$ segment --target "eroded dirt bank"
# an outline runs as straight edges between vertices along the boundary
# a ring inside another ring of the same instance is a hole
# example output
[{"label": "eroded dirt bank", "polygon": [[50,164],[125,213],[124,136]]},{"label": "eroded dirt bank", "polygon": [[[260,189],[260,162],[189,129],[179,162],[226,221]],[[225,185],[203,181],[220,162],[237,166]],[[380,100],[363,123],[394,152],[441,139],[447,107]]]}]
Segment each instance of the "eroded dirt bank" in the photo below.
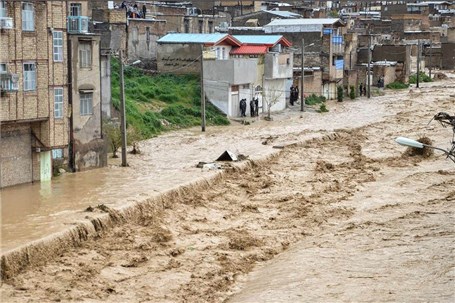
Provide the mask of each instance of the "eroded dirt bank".
[{"label": "eroded dirt bank", "polygon": [[[449,81],[438,87],[428,87],[420,92],[400,95],[386,105],[390,113],[383,121],[358,127],[339,129],[328,135],[284,148],[281,153],[265,161],[253,161],[246,170],[233,169],[207,191],[189,191],[144,211],[143,218],[115,227],[101,238],[88,241],[78,248],[69,250],[44,267],[35,268],[2,284],[2,301],[8,302],[82,301],[93,302],[222,302],[240,290],[245,289],[230,300],[244,302],[371,301],[401,301],[407,298],[437,302],[453,300],[455,231],[453,226],[455,194],[455,165],[437,154],[429,158],[401,156],[405,149],[392,142],[398,134],[416,138],[424,134],[439,142],[448,142],[451,132],[434,124],[429,130],[425,125],[437,111],[454,111],[455,101],[445,90],[455,85]],[[277,287],[275,293],[265,291],[264,280],[276,286],[295,272],[297,266],[307,273],[297,277],[287,290],[288,298]],[[244,275],[266,260],[266,266],[247,279]],[[296,263],[299,259],[305,261],[303,265]]]}]

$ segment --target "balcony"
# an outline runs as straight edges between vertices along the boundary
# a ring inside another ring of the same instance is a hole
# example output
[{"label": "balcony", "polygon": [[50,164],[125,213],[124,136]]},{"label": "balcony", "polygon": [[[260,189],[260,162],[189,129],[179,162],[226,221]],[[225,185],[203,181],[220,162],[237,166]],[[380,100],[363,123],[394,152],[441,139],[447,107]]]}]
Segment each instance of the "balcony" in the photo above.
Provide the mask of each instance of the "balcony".
[{"label": "balcony", "polygon": [[67,29],[68,33],[73,34],[81,34],[88,33],[89,31],[89,17],[85,16],[69,16],[68,19],[67,25]]},{"label": "balcony", "polygon": [[344,53],[344,44],[343,37],[341,36],[332,36],[332,53],[338,53],[336,54]]},{"label": "balcony", "polygon": [[7,92],[11,92],[18,91],[19,76],[17,74],[7,73],[0,73],[0,89],[2,93]]},{"label": "balcony", "polygon": [[0,17],[0,29],[13,29],[13,19],[9,17]]}]

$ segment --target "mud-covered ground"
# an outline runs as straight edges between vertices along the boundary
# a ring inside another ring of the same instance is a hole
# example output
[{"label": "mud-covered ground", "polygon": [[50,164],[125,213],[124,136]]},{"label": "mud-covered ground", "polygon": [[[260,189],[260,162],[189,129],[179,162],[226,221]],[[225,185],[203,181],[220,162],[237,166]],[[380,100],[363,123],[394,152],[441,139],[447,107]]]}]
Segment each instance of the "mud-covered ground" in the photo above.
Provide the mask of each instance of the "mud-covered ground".
[{"label": "mud-covered ground", "polygon": [[[135,222],[124,222],[105,234],[63,254],[45,266],[32,269],[3,283],[1,289],[3,302],[83,301],[88,302],[242,302],[400,302],[453,302],[455,298],[455,230],[454,226],[455,180],[455,165],[437,152],[429,157],[409,156],[405,148],[394,143],[394,138],[401,135],[413,138],[428,137],[440,146],[447,147],[453,133],[434,122],[427,125],[433,115],[442,110],[455,115],[455,82],[451,79],[430,84],[419,90],[396,92],[381,98],[378,107],[385,108],[379,121],[358,126],[360,118],[347,127],[319,136],[317,130],[312,131],[315,138],[287,146],[277,154],[261,161],[245,161],[244,168],[231,168],[220,180],[204,191],[189,190],[171,200],[144,210],[144,216]],[[301,134],[295,133],[280,141],[271,132],[268,144],[294,142]],[[370,112],[375,110],[375,98],[363,101]],[[289,120],[289,123],[306,123],[300,120]],[[336,111],[327,113],[336,120]]]}]

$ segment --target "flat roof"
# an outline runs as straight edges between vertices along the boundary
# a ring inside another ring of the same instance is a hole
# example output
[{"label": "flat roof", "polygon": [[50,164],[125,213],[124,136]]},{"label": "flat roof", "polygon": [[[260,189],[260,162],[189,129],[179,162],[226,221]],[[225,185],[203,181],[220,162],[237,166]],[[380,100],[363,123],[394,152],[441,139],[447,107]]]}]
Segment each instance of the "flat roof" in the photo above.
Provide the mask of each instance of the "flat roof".
[{"label": "flat roof", "polygon": [[168,34],[156,41],[159,43],[183,43],[206,44],[212,44],[210,45],[218,44],[222,42],[226,41],[230,44],[240,46],[241,43],[232,36],[228,34],[217,33],[207,34],[180,33],[171,33],[173,34]]}]

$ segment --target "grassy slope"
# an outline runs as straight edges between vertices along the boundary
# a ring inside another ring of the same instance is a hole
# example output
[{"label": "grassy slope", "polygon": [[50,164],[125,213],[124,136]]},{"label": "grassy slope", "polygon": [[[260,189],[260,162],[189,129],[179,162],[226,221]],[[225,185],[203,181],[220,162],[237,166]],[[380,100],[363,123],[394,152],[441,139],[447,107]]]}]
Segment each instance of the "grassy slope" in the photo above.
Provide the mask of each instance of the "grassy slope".
[{"label": "grassy slope", "polygon": [[[199,77],[195,75],[173,75],[167,74],[152,76],[146,75],[139,69],[132,67],[125,68],[125,85],[127,125],[132,126],[138,131],[141,138],[148,138],[158,134],[163,131],[200,125],[201,121],[200,98],[200,84]],[[112,101],[114,106],[118,111],[120,103],[119,75],[120,71],[119,61],[116,59],[111,60]],[[206,110],[206,120],[208,125],[224,125],[229,124],[229,120],[217,109],[209,103],[207,103]],[[165,120],[170,123],[161,123]]]}]

